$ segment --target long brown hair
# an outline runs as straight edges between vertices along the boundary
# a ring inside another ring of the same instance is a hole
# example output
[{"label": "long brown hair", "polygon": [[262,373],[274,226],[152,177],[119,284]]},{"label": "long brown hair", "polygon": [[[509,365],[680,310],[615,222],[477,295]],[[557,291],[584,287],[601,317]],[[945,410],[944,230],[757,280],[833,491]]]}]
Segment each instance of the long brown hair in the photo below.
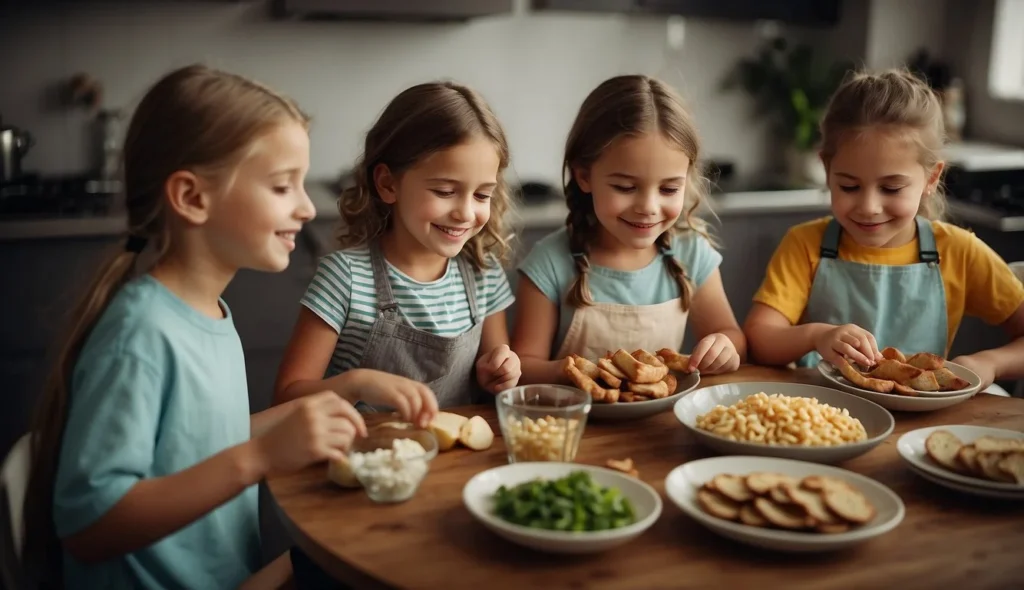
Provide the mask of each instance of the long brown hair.
[{"label": "long brown hair", "polygon": [[71,316],[72,324],[33,421],[31,445],[32,465],[25,505],[25,564],[45,588],[61,587],[61,554],[53,520],[54,486],[71,393],[72,374],[87,338],[117,292],[132,278],[143,245],[151,243],[158,261],[170,248],[164,193],[166,180],[176,171],[187,170],[209,177],[228,176],[258,138],[275,126],[292,120],[306,126],[309,119],[288,99],[249,79],[199,65],[191,65],[168,73],[148,91],[135,110],[124,140],[123,159],[124,196],[128,222],[129,247],[121,246],[101,268]]},{"label": "long brown hair", "polygon": [[[934,91],[922,80],[907,70],[890,69],[876,73],[863,71],[851,73],[832,97],[820,125],[822,139],[821,156],[827,168],[843,142],[853,134],[875,127],[914,130],[914,140],[918,147],[920,164],[929,172],[942,160],[942,149],[947,139],[940,101]],[[925,217],[934,220],[942,218],[947,207],[941,181],[931,194],[922,198],[919,212]]]},{"label": "long brown hair", "polygon": [[[575,179],[574,170],[589,169],[611,143],[622,136],[659,133],[686,154],[690,162],[684,189],[688,205],[681,220],[673,227],[658,236],[656,244],[663,254],[670,253],[673,237],[681,232],[696,231],[711,241],[704,223],[694,213],[708,194],[708,182],[699,167],[700,140],[694,123],[678,94],[664,82],[642,75],[625,75],[611,78],[602,83],[587,96],[582,105],[568,136],[563,164],[563,181],[569,212],[566,222],[572,255],[577,273],[567,295],[567,302],[576,308],[593,304],[588,283],[590,246],[596,238],[599,223],[594,212],[593,195],[584,192]],[[668,271],[679,285],[683,310],[688,310],[693,292],[685,268],[674,256],[665,255]]]},{"label": "long brown hair", "polygon": [[451,82],[434,82],[415,85],[405,90],[392,99],[366,136],[363,153],[354,168],[354,185],[343,191],[338,201],[341,223],[337,238],[341,249],[364,245],[385,232],[391,224],[391,207],[380,198],[373,180],[373,171],[380,164],[385,164],[394,175],[400,175],[425,157],[460,144],[475,136],[485,137],[493,143],[499,157],[497,186],[490,199],[490,218],[481,231],[467,242],[464,252],[478,270],[490,265],[487,259],[489,255],[500,261],[506,261],[511,250],[505,232],[505,215],[510,206],[509,190],[503,175],[509,163],[509,149],[503,128],[491,109],[481,96],[468,87]]}]

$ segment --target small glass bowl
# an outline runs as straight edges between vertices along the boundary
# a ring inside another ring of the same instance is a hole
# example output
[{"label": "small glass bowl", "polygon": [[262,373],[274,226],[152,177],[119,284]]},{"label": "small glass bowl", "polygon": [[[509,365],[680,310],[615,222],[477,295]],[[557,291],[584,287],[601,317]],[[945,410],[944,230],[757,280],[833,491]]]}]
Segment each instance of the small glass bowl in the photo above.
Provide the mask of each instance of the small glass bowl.
[{"label": "small glass bowl", "polygon": [[[348,456],[352,471],[372,501],[380,503],[392,503],[403,502],[412,498],[429,470],[429,464],[438,452],[438,441],[431,432],[408,425],[386,424],[370,428],[367,437],[356,439],[349,451]],[[389,456],[383,451],[392,451],[397,440],[411,440],[420,444],[426,453],[411,457]]]},{"label": "small glass bowl", "polygon": [[592,404],[591,396],[587,392],[573,387],[549,384],[536,384],[517,387],[502,392],[496,396],[497,412],[509,463],[539,461],[573,462],[575,458]]}]

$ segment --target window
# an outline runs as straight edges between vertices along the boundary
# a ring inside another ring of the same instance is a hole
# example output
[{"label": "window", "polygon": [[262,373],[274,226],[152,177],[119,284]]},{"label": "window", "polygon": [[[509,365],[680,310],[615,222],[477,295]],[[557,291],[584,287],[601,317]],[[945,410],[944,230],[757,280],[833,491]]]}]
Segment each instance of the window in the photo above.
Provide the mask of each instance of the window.
[{"label": "window", "polygon": [[993,29],[991,57],[989,75],[989,90],[994,98],[1024,100],[1024,37],[1021,33],[1024,29],[1024,0],[996,0],[995,15]]}]

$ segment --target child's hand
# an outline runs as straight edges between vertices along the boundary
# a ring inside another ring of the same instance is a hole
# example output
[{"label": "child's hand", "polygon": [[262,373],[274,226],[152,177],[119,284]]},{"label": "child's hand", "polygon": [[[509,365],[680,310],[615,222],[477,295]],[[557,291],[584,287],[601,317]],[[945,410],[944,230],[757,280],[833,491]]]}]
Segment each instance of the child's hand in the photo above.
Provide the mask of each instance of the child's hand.
[{"label": "child's hand", "polygon": [[879,350],[874,336],[868,331],[853,324],[839,325],[821,334],[815,342],[815,349],[821,355],[823,359],[836,366],[841,366],[845,356],[864,367],[873,366],[883,358]]},{"label": "child's hand", "polygon": [[740,357],[731,339],[720,333],[713,333],[700,340],[694,348],[690,357],[690,362],[689,366],[691,371],[695,369],[702,374],[710,375],[726,373],[736,371],[740,364]]},{"label": "child's hand", "polygon": [[519,356],[506,345],[500,345],[487,354],[483,355],[477,362],[476,366],[478,383],[486,390],[495,394],[515,386],[521,376],[521,368]]},{"label": "child's hand", "polygon": [[979,391],[983,391],[993,384],[995,377],[995,373],[992,364],[984,359],[982,355],[966,355],[955,358],[951,362],[961,365],[977,374],[981,380],[981,386]]},{"label": "child's hand", "polygon": [[438,406],[435,394],[427,385],[407,378],[377,370],[361,371],[356,387],[358,399],[370,405],[392,407],[405,419],[421,428],[427,428],[438,412]]},{"label": "child's hand", "polygon": [[293,401],[291,411],[265,433],[254,440],[258,453],[268,471],[293,471],[324,460],[344,458],[344,453],[350,446],[355,436],[366,436],[366,426],[358,411],[349,403],[330,390]]}]

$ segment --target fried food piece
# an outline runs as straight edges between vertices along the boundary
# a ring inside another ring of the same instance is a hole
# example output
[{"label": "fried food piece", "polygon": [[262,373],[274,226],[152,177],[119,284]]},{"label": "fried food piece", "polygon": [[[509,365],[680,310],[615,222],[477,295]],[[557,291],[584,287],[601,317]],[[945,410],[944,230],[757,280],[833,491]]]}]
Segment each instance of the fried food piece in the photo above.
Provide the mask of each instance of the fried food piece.
[{"label": "fried food piece", "polygon": [[924,370],[933,371],[944,367],[944,359],[940,356],[926,352],[919,352],[907,358],[906,363],[910,365]]},{"label": "fried food piece", "polygon": [[895,360],[887,359],[883,359],[868,375],[873,378],[888,380],[905,385],[909,385],[910,381],[918,377],[924,372],[923,370]]},{"label": "fried food piece", "polygon": [[935,377],[941,391],[955,391],[965,389],[971,386],[967,380],[961,378],[956,375],[948,368],[943,367],[932,371]]},{"label": "fried food piece", "polygon": [[665,365],[667,365],[671,370],[686,374],[692,373],[689,368],[690,356],[681,354],[671,349],[663,348],[657,352],[658,357],[662,358]]},{"label": "fried food piece", "polygon": [[637,349],[630,354],[635,359],[646,364],[657,366],[665,366],[664,361],[657,356],[643,349]]},{"label": "fried food piece", "polygon": [[600,370],[598,366],[584,357],[574,354],[570,354],[569,356],[573,361],[576,367],[580,372],[589,377],[596,380],[599,376],[599,372]]},{"label": "fried food piece", "polygon": [[627,380],[627,375],[620,370],[612,361],[609,354],[609,356],[598,360],[597,364],[599,368],[605,371],[614,377],[620,380]]},{"label": "fried food piece", "polygon": [[606,389],[599,386],[595,380],[589,377],[579,370],[571,357],[567,357],[563,369],[576,386],[590,394],[594,402],[613,403],[617,402],[619,397],[619,390],[615,389]]},{"label": "fried food piece", "polygon": [[856,386],[865,389],[882,393],[891,393],[895,384],[894,381],[878,379],[866,376],[857,371],[852,365],[844,361],[838,368],[843,376],[845,378]]},{"label": "fried food piece", "polygon": [[910,396],[918,396],[918,392],[913,388],[897,383],[893,382],[893,392],[901,395]]},{"label": "fried food piece", "polygon": [[668,385],[664,380],[653,384],[633,383],[628,384],[629,391],[635,394],[639,394],[649,396],[656,399],[660,399],[669,396],[669,390]]},{"label": "fried food piece", "polygon": [[916,390],[930,392],[935,391],[939,391],[939,385],[934,373],[931,371],[924,371],[919,375],[905,384]]},{"label": "fried food piece", "polygon": [[666,365],[658,366],[652,365],[638,361],[624,349],[618,349],[613,355],[612,359],[614,363],[622,372],[626,374],[627,378],[631,383],[640,384],[650,384],[660,382],[667,374],[669,369]]},{"label": "fried food piece", "polygon": [[610,468],[624,473],[628,473],[634,469],[634,463],[631,457],[622,460],[610,459],[606,460],[606,466]]},{"label": "fried food piece", "polygon": [[903,353],[897,349],[893,347],[887,347],[881,351],[880,351],[883,358],[898,361],[906,364],[907,360]]}]

